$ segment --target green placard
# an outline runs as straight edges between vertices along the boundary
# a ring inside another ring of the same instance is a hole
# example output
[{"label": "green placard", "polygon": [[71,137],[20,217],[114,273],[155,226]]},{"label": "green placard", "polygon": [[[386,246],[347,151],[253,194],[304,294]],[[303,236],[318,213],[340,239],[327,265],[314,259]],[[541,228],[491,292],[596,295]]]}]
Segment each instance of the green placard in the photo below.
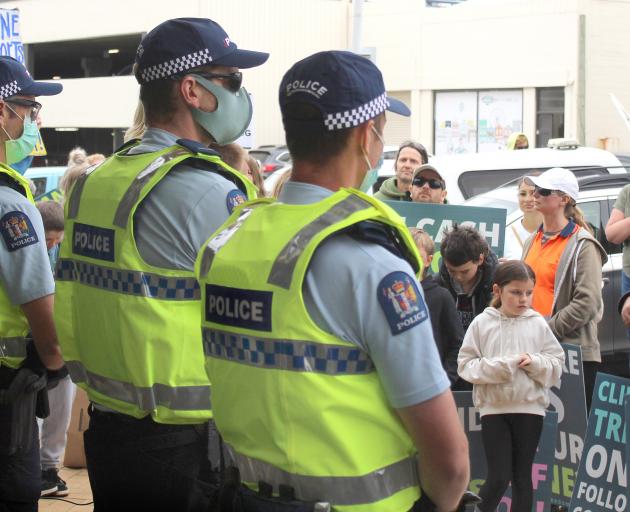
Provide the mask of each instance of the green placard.
[{"label": "green placard", "polygon": [[453,205],[445,205],[402,201],[386,201],[386,204],[392,208],[403,217],[408,227],[416,227],[424,229],[432,238],[436,245],[436,251],[432,266],[433,272],[438,272],[440,256],[439,249],[444,230],[450,228],[454,224],[471,226],[477,229],[487,240],[492,250],[500,258],[503,254],[507,210],[499,208],[493,208]]}]

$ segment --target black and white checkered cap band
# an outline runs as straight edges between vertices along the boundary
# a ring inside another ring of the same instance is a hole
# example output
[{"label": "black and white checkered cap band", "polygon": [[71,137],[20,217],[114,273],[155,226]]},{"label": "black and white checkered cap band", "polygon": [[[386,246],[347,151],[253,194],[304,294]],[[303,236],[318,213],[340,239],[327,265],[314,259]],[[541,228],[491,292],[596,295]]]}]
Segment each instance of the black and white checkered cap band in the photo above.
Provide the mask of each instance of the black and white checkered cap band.
[{"label": "black and white checkered cap band", "polygon": [[355,127],[377,116],[384,111],[389,105],[386,94],[384,93],[367,103],[348,111],[340,112],[332,114],[327,114],[324,120],[325,127],[330,131],[347,128]]},{"label": "black and white checkered cap band", "polygon": [[17,94],[21,89],[16,80],[13,81],[8,83],[0,87],[0,99],[8,98]]},{"label": "black and white checkered cap band", "polygon": [[213,60],[209,49],[206,49],[186,55],[182,56],[160,64],[148,67],[141,71],[141,78],[143,83],[152,82],[150,81],[166,78],[191,69],[207,64]]}]

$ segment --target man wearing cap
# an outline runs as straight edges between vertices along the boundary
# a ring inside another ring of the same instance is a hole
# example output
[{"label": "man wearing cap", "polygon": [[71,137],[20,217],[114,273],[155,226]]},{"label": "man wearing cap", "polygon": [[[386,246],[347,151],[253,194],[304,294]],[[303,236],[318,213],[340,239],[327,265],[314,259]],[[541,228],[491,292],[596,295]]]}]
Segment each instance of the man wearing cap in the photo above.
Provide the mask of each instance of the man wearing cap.
[{"label": "man wearing cap", "polygon": [[293,173],[275,204],[263,200],[240,209],[210,238],[198,257],[196,269],[202,291],[204,346],[207,370],[213,381],[213,408],[217,425],[243,481],[242,499],[246,510],[265,510],[265,500],[302,501],[306,510],[314,510],[314,502],[330,503],[332,510],[408,511],[417,505],[420,483],[441,511],[454,509],[468,482],[467,441],[459,423],[448,380],[440,364],[423,295],[415,276],[421,265],[415,245],[402,219],[383,203],[358,191],[366,191],[373,184],[382,150],[386,110],[409,116],[408,107],[386,95],[382,75],[371,61],[350,52],[330,51],[315,54],[295,64],[283,77],[279,93],[286,139],[293,161]]},{"label": "man wearing cap", "polygon": [[445,181],[439,173],[436,168],[429,164],[424,164],[414,171],[410,192],[412,201],[415,202],[439,204],[445,204],[447,193]]},{"label": "man wearing cap", "polygon": [[36,96],[59,94],[62,89],[62,85],[34,82],[21,62],[3,55],[0,59],[0,185],[0,339],[0,510],[36,511],[41,489],[38,434],[35,413],[44,416],[44,409],[36,409],[37,393],[45,393],[47,372],[53,380],[61,376],[64,370],[52,315],[54,283],[47,254],[43,223],[33,200],[28,181],[7,165],[21,160],[33,149],[29,142],[38,135],[36,120],[41,104],[35,101]]},{"label": "man wearing cap", "polygon": [[256,195],[252,185],[239,173],[229,168],[207,144],[229,144],[243,133],[252,117],[251,103],[239,70],[264,64],[269,54],[239,49],[220,26],[210,19],[184,18],[165,21],[147,34],[137,50],[135,70],[148,127],[141,141],[132,141],[77,181],[66,202],[66,229],[70,241],[62,247],[57,267],[59,302],[55,312],[66,358],[73,381],[86,390],[93,406],[90,426],[85,435],[86,459],[97,510],[121,510],[135,507],[150,510],[205,510],[218,463],[218,435],[211,424],[209,464],[207,423],[211,416],[210,384],[204,369],[200,329],[199,287],[193,273],[195,257],[204,240],[227,218],[235,206]]}]

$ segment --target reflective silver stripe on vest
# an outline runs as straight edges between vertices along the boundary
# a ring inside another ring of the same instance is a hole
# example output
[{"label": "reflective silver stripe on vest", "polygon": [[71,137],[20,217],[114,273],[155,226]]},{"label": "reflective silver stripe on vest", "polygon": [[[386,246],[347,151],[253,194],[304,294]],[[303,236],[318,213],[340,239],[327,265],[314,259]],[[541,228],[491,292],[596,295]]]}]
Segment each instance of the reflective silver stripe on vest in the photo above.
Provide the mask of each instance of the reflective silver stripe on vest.
[{"label": "reflective silver stripe on vest", "polygon": [[175,158],[187,154],[191,152],[183,148],[177,148],[169,152],[156,158],[138,174],[126,191],[118,206],[117,210],[114,217],[113,224],[124,229],[126,228],[131,210],[138,200],[143,188],[157,170],[164,165]]},{"label": "reflective silver stripe on vest", "polygon": [[68,206],[68,210],[67,219],[73,219],[77,217],[81,198],[87,177],[101,165],[104,161],[87,168],[83,174],[78,177],[72,190],[70,196],[67,200]]},{"label": "reflective silver stripe on vest", "polygon": [[0,357],[22,358],[26,357],[26,338],[22,337],[0,337]]},{"label": "reflective silver stripe on vest", "polygon": [[67,219],[74,219],[78,214],[79,207],[82,193],[88,176],[88,174],[83,174],[78,177],[68,199],[68,204]]},{"label": "reflective silver stripe on vest", "polygon": [[163,276],[146,272],[109,268],[86,262],[69,259],[59,259],[56,268],[56,279],[63,281],[75,281],[85,285],[119,293],[166,300],[175,300],[180,301],[200,299],[200,290],[197,280],[191,277],[183,277]]},{"label": "reflective silver stripe on vest", "polygon": [[365,374],[374,371],[374,366],[368,354],[358,347],[338,345],[330,345],[309,341],[279,340],[234,334],[207,328],[203,328],[203,338],[204,352],[206,356],[243,364],[264,368],[303,372],[321,373],[331,375],[342,375]]},{"label": "reflective silver stripe on vest", "polygon": [[75,383],[84,383],[90,388],[108,397],[137,406],[142,410],[151,411],[160,406],[173,410],[211,410],[210,393],[210,385],[198,386],[183,386],[173,387],[158,383],[154,384],[150,387],[137,387],[130,383],[101,376],[89,371],[78,361],[68,361],[66,364],[72,379]]},{"label": "reflective silver stripe on vest", "polygon": [[238,453],[229,444],[225,443],[228,452],[238,468],[242,481],[253,483],[261,481],[273,486],[273,492],[278,493],[280,484],[292,487],[295,491],[296,498],[302,500],[328,502],[335,506],[344,506],[374,503],[385,499],[408,487],[417,487],[419,483],[416,457],[410,457],[361,476],[310,476],[289,473],[270,464]]},{"label": "reflective silver stripe on vest", "polygon": [[275,261],[272,267],[268,280],[268,284],[279,286],[286,289],[290,288],[294,270],[298,260],[306,247],[315,236],[325,229],[338,222],[342,221],[350,215],[358,211],[366,209],[370,207],[370,203],[355,195],[352,195],[335,205],[329,210],[304,227],[289,241]]}]

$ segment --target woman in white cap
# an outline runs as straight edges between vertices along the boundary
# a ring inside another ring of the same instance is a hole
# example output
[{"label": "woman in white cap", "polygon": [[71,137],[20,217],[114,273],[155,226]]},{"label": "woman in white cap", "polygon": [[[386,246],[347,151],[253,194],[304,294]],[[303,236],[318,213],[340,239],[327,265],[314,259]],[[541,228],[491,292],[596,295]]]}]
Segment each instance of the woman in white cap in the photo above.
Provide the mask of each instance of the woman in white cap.
[{"label": "woman in white cap", "polygon": [[526,241],[523,252],[523,260],[530,265],[536,274],[536,283],[533,295],[532,308],[547,318],[552,331],[559,341],[581,346],[587,407],[589,408],[597,370],[601,362],[600,347],[597,335],[597,324],[603,312],[601,289],[602,278],[601,268],[607,259],[606,252],[592,235],[580,209],[576,206],[579,190],[577,179],[572,172],[562,168],[552,168],[538,176],[527,176],[526,180],[534,185],[535,208],[543,215],[542,226]]}]

